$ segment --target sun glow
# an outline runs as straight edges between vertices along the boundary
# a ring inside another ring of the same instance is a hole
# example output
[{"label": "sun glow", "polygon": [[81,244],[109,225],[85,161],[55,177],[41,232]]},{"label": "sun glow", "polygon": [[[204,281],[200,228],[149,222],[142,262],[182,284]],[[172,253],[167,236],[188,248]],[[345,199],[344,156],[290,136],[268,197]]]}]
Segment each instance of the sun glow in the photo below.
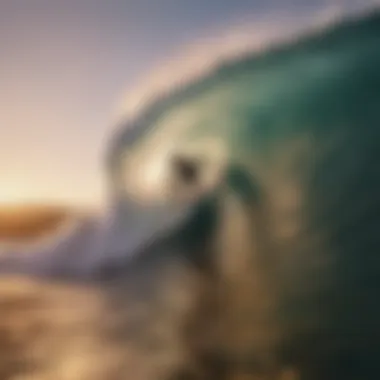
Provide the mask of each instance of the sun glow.
[{"label": "sun glow", "polygon": [[27,205],[30,206],[35,205],[58,204],[63,206],[66,205],[79,205],[82,203],[73,197],[72,201],[69,197],[60,196],[57,194],[49,194],[45,191],[37,192],[28,192],[27,190],[19,188],[3,187],[5,188],[0,188],[0,207],[19,206]]},{"label": "sun glow", "polygon": [[17,191],[16,189],[2,188],[0,188],[0,204],[5,204],[7,205],[12,204],[16,204],[28,202],[28,204],[31,200],[30,197],[25,196],[25,192],[21,191]]}]

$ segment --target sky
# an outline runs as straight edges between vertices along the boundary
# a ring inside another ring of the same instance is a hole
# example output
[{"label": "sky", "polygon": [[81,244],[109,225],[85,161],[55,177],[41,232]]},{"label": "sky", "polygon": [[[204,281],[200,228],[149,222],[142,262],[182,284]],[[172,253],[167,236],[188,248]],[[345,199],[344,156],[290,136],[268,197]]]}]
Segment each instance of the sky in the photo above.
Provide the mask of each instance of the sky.
[{"label": "sky", "polygon": [[182,47],[201,39],[209,33],[240,22],[281,11],[291,14],[295,22],[302,14],[314,8],[340,5],[353,6],[360,0],[328,1],[324,0],[81,0],[0,0],[0,202],[47,201],[89,206],[100,206],[105,200],[103,160],[107,142],[112,132],[111,116],[115,106],[124,92],[133,87],[147,74]]}]

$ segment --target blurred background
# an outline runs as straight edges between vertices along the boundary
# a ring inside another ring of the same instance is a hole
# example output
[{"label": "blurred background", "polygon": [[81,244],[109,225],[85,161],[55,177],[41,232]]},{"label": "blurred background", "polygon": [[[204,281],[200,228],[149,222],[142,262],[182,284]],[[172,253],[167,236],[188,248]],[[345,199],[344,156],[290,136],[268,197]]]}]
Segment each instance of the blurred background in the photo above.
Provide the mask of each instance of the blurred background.
[{"label": "blurred background", "polygon": [[170,59],[173,54],[183,47],[211,36],[218,36],[222,30],[240,30],[240,34],[260,40],[271,34],[280,23],[290,28],[310,22],[310,17],[330,18],[343,10],[353,12],[374,4],[377,0],[191,0],[0,0],[0,202],[0,237],[17,235],[17,231],[37,230],[59,225],[75,209],[101,210],[106,202],[103,166],[103,160],[108,140],[112,134],[112,117],[119,100],[142,80],[146,74]]}]

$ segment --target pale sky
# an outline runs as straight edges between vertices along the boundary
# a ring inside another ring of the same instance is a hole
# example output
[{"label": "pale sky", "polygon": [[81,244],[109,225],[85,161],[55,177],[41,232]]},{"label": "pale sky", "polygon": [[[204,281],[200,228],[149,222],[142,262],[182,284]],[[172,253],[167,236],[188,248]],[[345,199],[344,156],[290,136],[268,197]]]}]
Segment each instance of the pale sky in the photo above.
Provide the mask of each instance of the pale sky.
[{"label": "pale sky", "polygon": [[[208,31],[235,23],[242,17],[256,16],[281,9],[296,15],[307,8],[331,4],[325,0],[96,0],[0,0],[0,202],[31,200],[63,201],[74,204],[99,205],[103,198],[102,157],[111,128],[111,112],[123,93],[152,69],[183,45],[207,35]],[[347,0],[333,3],[348,5],[359,2]]]}]

